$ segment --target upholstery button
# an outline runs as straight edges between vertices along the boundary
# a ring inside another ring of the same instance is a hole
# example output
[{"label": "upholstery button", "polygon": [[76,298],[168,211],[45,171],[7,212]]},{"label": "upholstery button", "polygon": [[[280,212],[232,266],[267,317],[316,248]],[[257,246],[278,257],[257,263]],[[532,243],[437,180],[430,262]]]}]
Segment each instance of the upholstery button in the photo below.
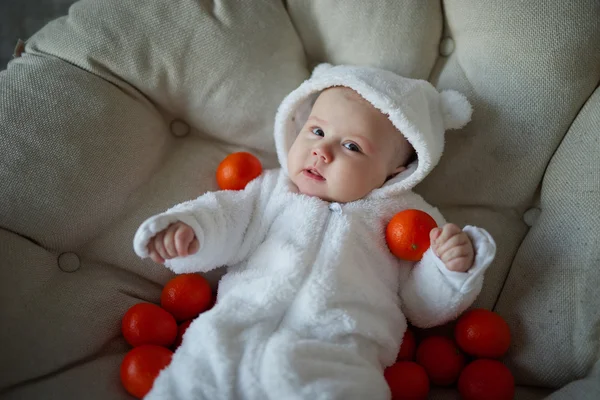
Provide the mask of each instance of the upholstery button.
[{"label": "upholstery button", "polygon": [[61,270],[65,272],[73,272],[77,271],[80,267],[80,260],[78,256],[74,253],[70,252],[66,252],[59,255],[58,260],[58,265]]},{"label": "upholstery button", "polygon": [[176,119],[172,121],[170,125],[170,129],[173,135],[178,137],[182,137],[188,135],[190,132],[190,126],[182,120]]},{"label": "upholstery button", "polygon": [[523,221],[530,227],[531,227],[535,224],[541,213],[540,209],[536,207],[533,207],[526,211],[523,216]]},{"label": "upholstery button", "polygon": [[440,54],[445,57],[449,56],[453,52],[455,47],[454,40],[450,37],[444,37],[440,43],[439,50]]}]

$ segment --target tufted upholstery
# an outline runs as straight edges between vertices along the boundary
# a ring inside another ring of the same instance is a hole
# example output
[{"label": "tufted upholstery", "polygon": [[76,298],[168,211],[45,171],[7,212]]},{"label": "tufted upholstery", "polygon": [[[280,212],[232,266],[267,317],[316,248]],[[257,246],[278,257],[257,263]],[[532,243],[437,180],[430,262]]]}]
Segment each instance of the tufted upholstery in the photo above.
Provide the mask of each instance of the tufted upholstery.
[{"label": "tufted upholstery", "polygon": [[[241,148],[254,151],[268,168],[276,165],[272,135],[273,114],[282,97],[309,76],[310,68],[318,62],[376,65],[410,77],[428,78],[439,87],[462,90],[474,104],[474,119],[465,129],[449,134],[443,162],[418,189],[430,203],[438,205],[448,220],[461,224],[472,223],[487,228],[497,240],[499,251],[476,305],[496,310],[509,321],[514,340],[505,361],[517,378],[517,399],[600,399],[600,157],[600,3],[595,0],[504,2],[489,0],[403,1],[265,0],[248,1],[168,0],[83,0],[70,7],[69,15],[49,23],[28,41],[24,55],[12,61],[0,76],[0,341],[3,368],[0,377],[1,399],[128,399],[118,380],[118,366],[128,348],[120,336],[120,319],[127,308],[141,300],[157,302],[162,284],[171,277],[165,268],[136,258],[131,247],[134,230],[147,216],[216,188],[213,171],[225,154]],[[455,390],[435,390],[430,394],[433,399],[458,399]],[[209,276],[215,284],[219,273]]]}]

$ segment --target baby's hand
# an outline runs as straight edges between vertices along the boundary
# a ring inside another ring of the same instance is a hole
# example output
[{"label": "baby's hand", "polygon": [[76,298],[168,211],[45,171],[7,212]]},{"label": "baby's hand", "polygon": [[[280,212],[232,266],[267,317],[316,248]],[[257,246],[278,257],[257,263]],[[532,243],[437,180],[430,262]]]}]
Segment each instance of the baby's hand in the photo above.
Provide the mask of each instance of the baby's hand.
[{"label": "baby's hand", "polygon": [[434,228],[430,233],[431,247],[434,252],[444,263],[448,270],[458,272],[466,272],[472,267],[474,260],[474,251],[472,243],[469,237],[455,224],[447,224],[441,228]]},{"label": "baby's hand", "polygon": [[148,247],[148,251],[152,260],[158,263],[164,264],[165,260],[177,257],[195,254],[199,249],[200,245],[198,240],[195,236],[193,229],[183,222],[178,222],[168,226],[168,227],[151,238]]}]

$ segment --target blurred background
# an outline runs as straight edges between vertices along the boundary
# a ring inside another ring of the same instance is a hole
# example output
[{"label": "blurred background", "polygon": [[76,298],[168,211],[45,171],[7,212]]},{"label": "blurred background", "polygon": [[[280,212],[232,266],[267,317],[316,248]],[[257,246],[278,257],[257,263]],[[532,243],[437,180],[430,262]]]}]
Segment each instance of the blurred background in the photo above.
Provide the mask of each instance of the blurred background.
[{"label": "blurred background", "polygon": [[6,66],[12,57],[18,39],[25,41],[34,33],[42,27],[49,21],[63,15],[67,14],[69,7],[75,0],[0,0],[0,70],[6,69]]}]

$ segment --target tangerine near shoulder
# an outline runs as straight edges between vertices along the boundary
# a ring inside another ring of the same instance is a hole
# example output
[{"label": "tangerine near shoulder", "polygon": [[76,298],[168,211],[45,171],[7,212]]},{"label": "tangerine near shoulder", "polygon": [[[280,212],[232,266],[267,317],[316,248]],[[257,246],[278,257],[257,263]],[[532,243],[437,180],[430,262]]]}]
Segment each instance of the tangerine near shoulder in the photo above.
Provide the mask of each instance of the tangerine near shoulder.
[{"label": "tangerine near shoulder", "polygon": [[218,166],[216,172],[216,178],[219,188],[223,190],[243,190],[249,182],[258,177],[262,172],[262,166],[257,157],[247,152],[236,152],[228,155]]},{"label": "tangerine near shoulder", "polygon": [[401,259],[409,261],[419,261],[430,246],[430,234],[431,230],[437,227],[437,223],[430,215],[423,211],[414,209],[410,209],[399,212],[395,215],[386,226],[386,242],[392,254]]}]

